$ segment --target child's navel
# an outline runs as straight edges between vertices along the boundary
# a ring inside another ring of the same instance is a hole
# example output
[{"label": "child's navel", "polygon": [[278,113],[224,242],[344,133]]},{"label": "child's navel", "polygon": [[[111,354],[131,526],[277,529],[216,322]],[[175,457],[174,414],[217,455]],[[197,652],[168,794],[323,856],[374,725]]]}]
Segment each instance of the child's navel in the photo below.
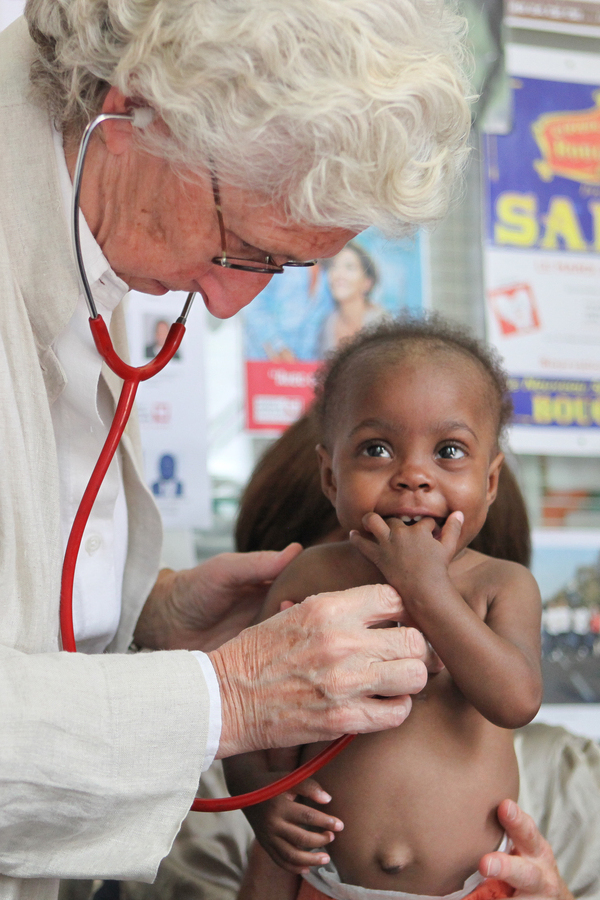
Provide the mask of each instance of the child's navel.
[{"label": "child's navel", "polygon": [[413,861],[413,855],[408,847],[395,847],[392,849],[378,851],[376,858],[376,862],[385,874],[393,875],[397,875]]}]

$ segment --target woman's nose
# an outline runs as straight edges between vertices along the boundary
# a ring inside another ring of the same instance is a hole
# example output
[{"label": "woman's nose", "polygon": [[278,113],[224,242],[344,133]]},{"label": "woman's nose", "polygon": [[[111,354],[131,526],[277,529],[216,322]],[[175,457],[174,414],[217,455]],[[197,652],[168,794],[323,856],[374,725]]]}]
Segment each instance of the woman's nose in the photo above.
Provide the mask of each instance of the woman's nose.
[{"label": "woman's nose", "polygon": [[219,318],[229,318],[251,302],[266,286],[273,276],[266,274],[255,275],[232,269],[221,268],[213,264],[200,282],[208,297],[207,307],[212,314]]}]

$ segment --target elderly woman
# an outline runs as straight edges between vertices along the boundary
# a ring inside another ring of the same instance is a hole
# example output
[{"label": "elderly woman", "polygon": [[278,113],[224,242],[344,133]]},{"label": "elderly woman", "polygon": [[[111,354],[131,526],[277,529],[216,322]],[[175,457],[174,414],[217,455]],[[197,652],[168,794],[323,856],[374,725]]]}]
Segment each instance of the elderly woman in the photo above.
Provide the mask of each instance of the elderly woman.
[{"label": "elderly woman", "polygon": [[[0,474],[0,642],[1,716],[0,898],[52,898],[58,877],[152,878],[194,796],[201,771],[214,757],[395,726],[403,721],[433,659],[420,634],[410,629],[368,630],[368,625],[400,615],[400,598],[383,586],[314,599],[257,628],[241,631],[253,617],[264,587],[298,551],[220,557],[191,571],[158,573],[161,523],[142,478],[135,426],[130,427],[100,492],[83,538],[75,582],[74,623],[81,654],[60,653],[58,620],[61,556],[76,508],[113,415],[119,380],[102,366],[91,339],[71,253],[67,223],[77,149],[85,124],[98,114],[145,109],[142,129],[125,118],[103,122],[90,141],[81,194],[81,246],[92,294],[121,354],[126,353],[121,302],[129,287],[158,295],[173,289],[200,292],[213,315],[227,318],[249,302],[282,267],[334,255],[360,230],[372,224],[396,234],[443,214],[464,157],[469,118],[460,66],[462,21],[439,0],[29,0],[25,15],[0,36],[0,404],[2,447]],[[171,652],[125,654],[133,634],[137,647]]]}]

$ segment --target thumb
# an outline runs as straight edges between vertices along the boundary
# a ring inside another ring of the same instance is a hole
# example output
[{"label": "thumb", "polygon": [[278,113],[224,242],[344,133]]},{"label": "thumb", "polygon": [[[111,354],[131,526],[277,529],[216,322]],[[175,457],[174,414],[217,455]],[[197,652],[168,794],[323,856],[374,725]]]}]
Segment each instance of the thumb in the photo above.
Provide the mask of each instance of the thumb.
[{"label": "thumb", "polygon": [[454,511],[447,519],[442,529],[440,536],[440,542],[448,554],[449,558],[453,556],[460,537],[461,532],[464,521],[464,514],[459,511]]},{"label": "thumb", "polygon": [[256,551],[244,553],[232,554],[235,558],[235,564],[231,572],[235,581],[240,584],[258,584],[269,581],[273,581],[283,570],[303,549],[300,543],[292,543],[280,551]]}]

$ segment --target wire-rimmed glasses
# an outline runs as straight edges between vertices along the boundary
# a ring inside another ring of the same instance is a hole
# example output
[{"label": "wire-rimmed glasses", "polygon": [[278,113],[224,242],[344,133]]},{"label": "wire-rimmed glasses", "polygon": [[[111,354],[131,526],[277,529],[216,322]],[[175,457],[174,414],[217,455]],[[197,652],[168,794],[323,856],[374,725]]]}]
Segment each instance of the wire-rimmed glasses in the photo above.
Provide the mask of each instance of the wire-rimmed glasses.
[{"label": "wire-rimmed glasses", "polygon": [[211,259],[212,263],[222,267],[259,274],[282,274],[285,267],[308,267],[316,265],[317,260],[302,261],[298,260],[288,260],[280,265],[272,261],[268,253],[263,260],[256,260],[245,258],[231,257],[227,255],[226,246],[226,235],[221,206],[219,187],[216,175],[212,170],[211,175],[214,200],[218,219],[221,242],[221,255]]}]

